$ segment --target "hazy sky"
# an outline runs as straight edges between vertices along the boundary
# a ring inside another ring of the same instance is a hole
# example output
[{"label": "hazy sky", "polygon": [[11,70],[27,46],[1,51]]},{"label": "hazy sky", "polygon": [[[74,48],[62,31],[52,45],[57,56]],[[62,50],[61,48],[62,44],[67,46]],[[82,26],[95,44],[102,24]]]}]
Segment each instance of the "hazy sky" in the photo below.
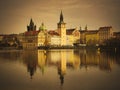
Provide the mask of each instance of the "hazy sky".
[{"label": "hazy sky", "polygon": [[29,25],[30,18],[33,18],[34,23],[37,25],[37,30],[43,21],[48,30],[55,30],[57,27],[57,23],[59,22],[59,18],[61,10],[63,11],[64,18],[64,22],[68,23],[67,24],[66,28],[72,28],[76,27],[79,29],[80,25],[81,26],[83,30],[86,25],[88,25],[88,29],[93,29],[93,30],[97,29],[102,26],[113,26],[113,29],[116,31],[120,31],[120,0],[0,0],[0,34],[11,33],[20,33],[26,31],[26,27],[28,23]]}]

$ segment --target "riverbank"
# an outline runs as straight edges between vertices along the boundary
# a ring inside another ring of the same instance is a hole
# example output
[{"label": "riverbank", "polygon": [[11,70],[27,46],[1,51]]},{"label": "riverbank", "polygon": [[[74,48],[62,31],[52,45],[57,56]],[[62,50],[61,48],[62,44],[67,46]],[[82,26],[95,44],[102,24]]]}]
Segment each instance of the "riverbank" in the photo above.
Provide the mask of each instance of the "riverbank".
[{"label": "riverbank", "polygon": [[37,48],[39,49],[75,49],[75,46],[41,46],[39,47]]},{"label": "riverbank", "polygon": [[108,46],[103,46],[99,47],[100,49],[100,51],[107,51],[110,52],[108,51],[120,52],[120,47],[114,47],[110,46],[112,47]]},{"label": "riverbank", "polygon": [[[111,51],[120,52],[120,48],[118,47],[113,47],[101,46],[97,47],[99,46],[41,46],[36,49],[40,50],[44,50],[57,49],[83,49],[92,50],[105,51]],[[23,50],[23,48],[21,47],[0,47],[0,50]],[[34,50],[34,48],[32,49],[33,48],[28,48]],[[27,50],[26,48],[25,50]]]},{"label": "riverbank", "polygon": [[24,48],[20,47],[0,47],[0,50],[22,50]]}]

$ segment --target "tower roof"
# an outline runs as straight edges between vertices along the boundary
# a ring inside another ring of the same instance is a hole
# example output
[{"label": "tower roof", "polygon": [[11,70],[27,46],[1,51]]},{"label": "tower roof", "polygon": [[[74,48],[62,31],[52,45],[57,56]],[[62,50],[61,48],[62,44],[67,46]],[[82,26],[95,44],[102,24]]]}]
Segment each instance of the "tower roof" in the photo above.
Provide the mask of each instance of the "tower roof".
[{"label": "tower roof", "polygon": [[34,23],[31,17],[30,24],[30,25],[34,25]]},{"label": "tower roof", "polygon": [[88,30],[88,26],[86,24],[85,29],[86,30]]},{"label": "tower roof", "polygon": [[42,21],[40,28],[39,26],[39,30],[47,30],[46,27]]},{"label": "tower roof", "polygon": [[63,23],[64,22],[63,18],[64,20],[63,16],[62,11],[61,9],[60,20],[59,24],[60,23]]}]

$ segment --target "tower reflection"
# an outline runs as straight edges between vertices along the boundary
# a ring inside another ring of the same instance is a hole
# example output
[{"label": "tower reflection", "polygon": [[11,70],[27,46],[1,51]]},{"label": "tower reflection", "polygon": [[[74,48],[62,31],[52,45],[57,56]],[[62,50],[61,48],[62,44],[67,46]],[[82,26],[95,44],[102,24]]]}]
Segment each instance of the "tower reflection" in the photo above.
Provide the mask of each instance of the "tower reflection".
[{"label": "tower reflection", "polygon": [[80,65],[80,60],[79,55],[75,55],[74,50],[54,50],[52,51],[48,51],[47,56],[48,59],[49,57],[49,60],[47,60],[49,65],[52,65],[53,67],[53,65],[57,67],[58,69],[58,73],[61,85],[65,84],[64,83],[64,79],[66,74],[67,69],[71,69],[70,68],[74,69],[78,69]]},{"label": "tower reflection", "polygon": [[43,75],[44,73],[45,67],[47,64],[46,55],[46,51],[44,50],[39,51],[41,50],[37,50],[37,54],[38,66],[42,73]]},{"label": "tower reflection", "polygon": [[34,74],[36,70],[38,63],[37,55],[37,51],[33,51],[27,50],[28,51],[23,51],[23,63],[27,66],[27,70],[30,74],[31,80],[32,78],[32,77]]},{"label": "tower reflection", "polygon": [[33,51],[27,50],[28,51],[23,51],[23,63],[25,64],[30,75],[31,80],[32,79],[34,75],[38,68],[41,72],[43,76],[45,72],[45,68],[49,69],[49,67],[54,67],[57,71],[60,80],[60,84],[63,85],[65,80],[65,75],[67,74],[67,70],[70,69],[74,69],[72,70],[78,69],[80,72],[80,70],[85,68],[86,70],[93,69],[89,67],[92,67],[97,68],[103,71],[108,71],[109,73],[112,69],[112,65],[115,61],[115,57],[116,58],[113,54],[113,56],[105,52],[101,52],[101,53],[95,50],[95,51],[83,49],[79,50],[67,50],[63,49],[65,50],[37,50]]}]

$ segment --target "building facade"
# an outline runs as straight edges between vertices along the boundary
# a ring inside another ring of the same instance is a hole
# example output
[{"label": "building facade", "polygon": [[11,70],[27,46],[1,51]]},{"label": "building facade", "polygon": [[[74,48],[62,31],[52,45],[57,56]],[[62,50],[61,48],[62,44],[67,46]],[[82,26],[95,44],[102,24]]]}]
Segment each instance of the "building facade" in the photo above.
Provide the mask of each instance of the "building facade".
[{"label": "building facade", "polygon": [[98,30],[81,30],[80,33],[81,34],[80,37],[80,42],[81,44],[92,45],[97,45],[99,42],[99,35]]},{"label": "building facade", "polygon": [[47,31],[46,27],[45,27],[43,22],[39,28],[39,30],[36,30],[36,26],[31,18],[30,23],[31,24],[27,25],[27,30],[24,34],[23,32],[23,37],[20,37],[22,35],[19,35],[20,40],[22,42],[23,48],[36,48],[40,46],[51,46],[49,45],[53,46],[51,45],[56,46],[66,46],[71,45],[72,47],[74,43],[79,43],[80,38],[80,34],[79,30],[75,29],[77,28],[73,29],[66,29],[66,22],[65,24],[64,19],[62,11],[61,11],[59,23],[58,21],[57,25],[57,29],[55,30],[49,30]]},{"label": "building facade", "polygon": [[105,43],[103,42],[113,37],[113,28],[110,26],[106,27],[100,27],[99,30],[99,43],[101,44]]},{"label": "building facade", "polygon": [[47,31],[46,27],[45,27],[43,22],[39,28],[39,30],[36,30],[36,26],[31,18],[29,25],[27,25],[27,30],[24,34],[23,32],[23,37],[21,37],[21,41],[23,46],[23,48],[31,47],[35,47],[36,48],[40,46],[52,45],[55,46],[74,46],[72,45],[77,44],[81,43],[79,44],[94,45],[103,44],[104,42],[105,41],[113,37],[113,30],[111,26],[107,27],[101,27],[97,30],[88,30],[87,25],[86,25],[84,30],[77,30],[77,28],[71,29],[66,29],[66,22],[65,24],[64,19],[62,11],[61,10],[59,22],[57,24],[57,29],[55,30],[49,30]]},{"label": "building facade", "polygon": [[113,30],[111,26],[107,26],[109,27],[101,27],[97,30],[89,30],[88,31],[87,26],[85,30],[80,30],[80,43],[82,44],[91,45],[95,44],[94,45],[98,44],[96,45],[100,44],[104,44],[104,40],[105,41],[113,37]]},{"label": "building facade", "polygon": [[32,19],[31,18],[29,26],[27,26],[27,31],[24,33],[23,33],[21,41],[22,39],[22,45],[24,49],[36,49],[40,46],[44,46],[46,42],[46,30],[44,28],[44,24],[42,23],[40,27],[43,27],[38,30],[36,30],[36,25],[34,25],[34,23]]},{"label": "building facade", "polygon": [[60,19],[59,23],[56,25],[58,26],[57,30],[49,30],[47,34],[47,39],[48,45],[63,46],[73,46],[74,43],[79,43],[80,38],[80,34],[79,30],[76,29],[78,28],[70,29],[66,29],[66,23],[64,23],[64,18],[62,12],[62,10],[60,15]]},{"label": "building facade", "polygon": [[51,30],[49,32],[48,30],[47,37],[47,45],[50,46],[50,45],[55,46],[60,46],[61,44],[61,38],[57,31]]},{"label": "building facade", "polygon": [[86,32],[85,39],[86,37],[86,44],[89,45],[97,45],[99,42],[99,35],[97,30],[93,30]]},{"label": "building facade", "polygon": [[120,41],[120,32],[114,32],[113,34],[114,38],[119,39]]},{"label": "building facade", "polygon": [[72,46],[76,43],[80,43],[80,34],[79,30],[76,29],[78,28],[73,28],[75,29],[67,29],[66,31],[66,35],[67,39],[66,40],[66,44],[71,46],[72,44]]}]

